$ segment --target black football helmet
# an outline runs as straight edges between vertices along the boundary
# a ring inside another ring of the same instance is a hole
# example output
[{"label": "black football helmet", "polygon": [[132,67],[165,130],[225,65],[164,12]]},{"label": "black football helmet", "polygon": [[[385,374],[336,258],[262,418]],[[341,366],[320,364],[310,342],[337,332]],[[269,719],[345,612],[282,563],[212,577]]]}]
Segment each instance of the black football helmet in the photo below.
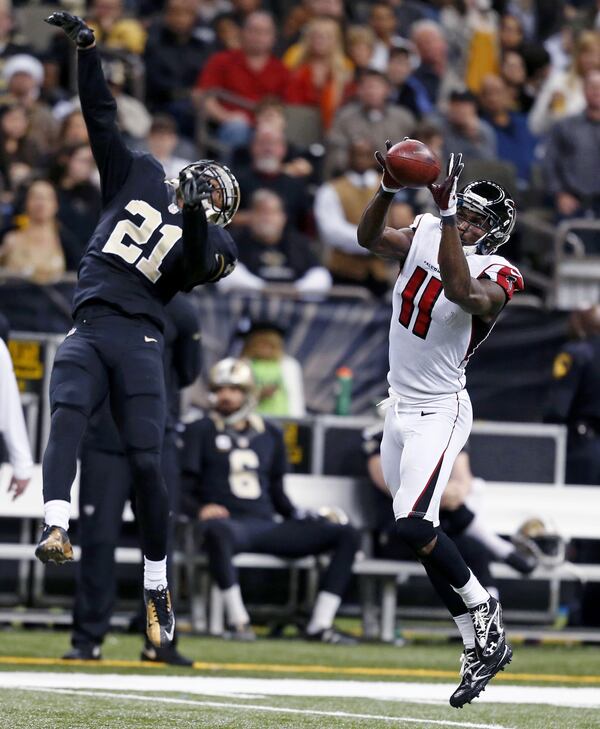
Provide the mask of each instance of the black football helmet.
[{"label": "black football helmet", "polygon": [[461,208],[482,215],[484,219],[483,226],[486,232],[473,244],[474,252],[483,255],[490,254],[494,252],[508,240],[514,228],[516,217],[516,206],[506,189],[497,183],[489,180],[476,180],[466,185],[457,195],[457,201],[458,205],[457,216],[461,218]]},{"label": "black football helmet", "polygon": [[[240,187],[236,178],[228,167],[218,162],[211,160],[199,160],[188,165],[180,171],[180,177],[187,173],[196,174],[208,182],[214,187],[215,191],[211,196],[202,200],[202,205],[205,211],[208,222],[212,223],[221,227],[225,227],[231,222],[240,204]],[[179,178],[166,181],[176,190],[179,185]]]}]

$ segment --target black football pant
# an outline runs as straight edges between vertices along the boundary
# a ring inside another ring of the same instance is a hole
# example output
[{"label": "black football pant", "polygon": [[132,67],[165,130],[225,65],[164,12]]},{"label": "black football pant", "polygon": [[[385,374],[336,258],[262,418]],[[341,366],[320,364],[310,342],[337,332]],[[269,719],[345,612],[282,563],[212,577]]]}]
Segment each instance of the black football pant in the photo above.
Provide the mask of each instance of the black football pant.
[{"label": "black football pant", "polygon": [[352,526],[335,524],[322,520],[288,520],[280,523],[257,518],[228,518],[203,521],[204,546],[209,556],[209,565],[212,576],[222,590],[238,583],[237,570],[233,564],[234,554],[242,552],[256,552],[291,558],[297,558],[331,552],[331,561],[323,576],[321,590],[342,596],[349,582],[355,555],[359,547],[359,534]]},{"label": "black football pant", "polygon": [[[132,495],[132,480],[128,461],[124,455],[99,451],[86,447],[81,455],[80,503],[79,534],[81,551],[74,604],[72,643],[75,647],[87,647],[91,645],[100,645],[109,629],[110,620],[114,607],[116,590],[115,551],[121,533],[122,521],[121,517],[125,503]],[[162,457],[162,470],[168,489],[170,511],[168,548],[167,552],[169,572],[172,567],[171,560],[174,543],[174,530],[180,491],[179,453],[174,431],[166,431]]]},{"label": "black football pant", "polygon": [[152,322],[140,317],[126,317],[103,305],[83,306],[77,314],[73,328],[57,351],[50,383],[51,425],[48,445],[43,460],[43,493],[45,502],[56,499],[70,501],[70,490],[75,477],[77,452],[90,417],[108,397],[113,417],[123,444],[131,473],[137,504],[143,554],[151,560],[161,560],[166,555],[168,498],[161,472],[160,453],[165,426],[166,412],[163,364],[163,335]]}]

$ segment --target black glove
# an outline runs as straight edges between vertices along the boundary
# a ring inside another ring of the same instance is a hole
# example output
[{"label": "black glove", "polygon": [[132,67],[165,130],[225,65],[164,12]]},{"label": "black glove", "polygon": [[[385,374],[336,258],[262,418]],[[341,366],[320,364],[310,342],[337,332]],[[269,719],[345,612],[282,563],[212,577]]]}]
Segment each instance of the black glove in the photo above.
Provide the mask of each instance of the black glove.
[{"label": "black glove", "polygon": [[215,190],[208,180],[199,171],[187,170],[183,170],[179,176],[179,192],[185,208],[196,208],[200,206],[202,200],[207,199]]},{"label": "black glove", "polygon": [[94,33],[92,29],[88,27],[83,19],[77,16],[62,11],[52,13],[49,17],[45,19],[47,23],[61,28],[70,39],[76,44],[78,48],[88,48],[95,42]]}]

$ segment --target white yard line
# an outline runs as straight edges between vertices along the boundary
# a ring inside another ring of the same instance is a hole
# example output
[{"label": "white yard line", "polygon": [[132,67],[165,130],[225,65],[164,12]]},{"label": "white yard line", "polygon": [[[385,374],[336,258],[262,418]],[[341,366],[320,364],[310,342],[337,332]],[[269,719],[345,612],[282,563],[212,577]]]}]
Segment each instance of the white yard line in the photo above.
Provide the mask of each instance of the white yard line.
[{"label": "white yard line", "polygon": [[[358,681],[204,676],[125,674],[65,673],[16,671],[2,673],[0,685],[5,688],[33,687],[42,688],[64,688],[67,681],[69,688],[113,691],[117,689],[130,692],[141,691],[159,693],[177,692],[193,694],[242,698],[246,696],[287,696],[337,698],[359,698],[389,701],[423,703],[437,702],[445,705],[456,684],[445,683]],[[477,703],[538,704],[579,708],[600,709],[600,688],[576,687],[495,685],[491,684]]]},{"label": "white yard line", "polygon": [[345,718],[393,723],[414,724],[432,726],[455,727],[465,729],[511,729],[502,725],[465,722],[406,717],[392,717],[385,715],[364,714],[342,711],[325,711],[306,709],[298,709],[260,705],[218,702],[202,700],[198,701],[172,698],[98,691],[92,691],[69,689],[24,687],[21,690],[93,697],[98,698],[109,698],[124,700],[142,701],[146,704],[150,702],[212,708],[249,710],[258,712],[339,718]]}]

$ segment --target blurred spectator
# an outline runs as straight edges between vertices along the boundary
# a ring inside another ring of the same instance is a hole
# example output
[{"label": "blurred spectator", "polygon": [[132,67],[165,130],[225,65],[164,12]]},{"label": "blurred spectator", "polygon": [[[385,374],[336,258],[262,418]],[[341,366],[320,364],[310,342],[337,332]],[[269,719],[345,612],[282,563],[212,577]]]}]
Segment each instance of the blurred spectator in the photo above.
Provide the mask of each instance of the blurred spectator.
[{"label": "blurred spectator", "polygon": [[596,305],[589,309],[572,312],[570,319],[571,342],[567,343],[555,357],[553,367],[554,386],[550,390],[546,404],[544,421],[565,424],[568,428],[566,476],[567,483],[578,484],[600,485],[600,306]]},{"label": "blurred spectator", "polygon": [[436,18],[438,12],[429,3],[421,0],[389,0],[391,6],[394,8],[398,24],[399,33],[407,34],[412,25],[422,20],[428,19],[432,20]]},{"label": "blurred spectator", "polygon": [[347,30],[345,36],[347,52],[350,59],[354,66],[355,78],[358,78],[362,72],[369,68],[375,68],[380,71],[384,72],[386,68],[378,68],[374,55],[376,41],[376,37],[373,31],[368,27],[360,25],[352,25]]},{"label": "blurred spectator", "polygon": [[477,111],[477,101],[474,95],[468,91],[453,91],[450,96],[447,110],[442,122],[443,126],[444,148],[442,159],[446,159],[451,152],[462,152],[465,161],[472,159],[497,159],[496,140],[496,134],[488,123],[479,118]]},{"label": "blurred spectator", "polygon": [[502,57],[509,51],[521,51],[524,41],[524,34],[521,22],[515,15],[507,13],[503,15],[500,20],[499,36],[500,52]]},{"label": "blurred spectator", "polygon": [[411,31],[411,39],[417,50],[421,62],[413,75],[424,85],[431,102],[435,105],[444,104],[451,90],[457,88],[461,88],[465,85],[462,80],[448,63],[448,45],[440,25],[434,21],[424,20],[413,24]]},{"label": "blurred spectator", "polygon": [[54,111],[56,106],[69,100],[70,96],[66,89],[61,86],[60,71],[60,66],[57,60],[49,54],[46,54],[41,58],[43,66],[43,82],[40,91],[40,100],[46,104]]},{"label": "blurred spectator", "polygon": [[397,33],[397,20],[393,9],[390,4],[386,2],[379,1],[373,3],[370,7],[369,11],[368,22],[376,37],[376,42],[373,57],[371,63],[371,67],[384,73],[388,67],[391,50],[405,42]]},{"label": "blurred spectator", "polygon": [[519,182],[524,186],[529,183],[531,168],[534,159],[537,140],[529,129],[526,116],[518,112],[511,111],[511,99],[506,85],[501,77],[490,75],[483,79],[479,98],[484,120],[488,122],[495,132],[498,158],[514,164]]},{"label": "blurred spectator", "polygon": [[311,249],[311,240],[287,225],[287,217],[280,197],[274,192],[267,190],[257,190],[252,196],[247,227],[236,230],[235,237],[239,251],[239,259],[235,270],[218,284],[220,290],[241,289],[262,290],[266,285],[274,283],[292,284],[299,293],[326,293],[331,285],[331,275],[319,262]]},{"label": "blurred spectator", "polygon": [[233,15],[229,13],[225,13],[218,16],[214,21],[213,26],[215,33],[217,46],[223,50],[238,50],[241,46],[241,30]]},{"label": "blurred spectator", "polygon": [[258,189],[268,189],[274,191],[282,198],[289,221],[295,228],[305,229],[309,201],[304,176],[297,176],[293,164],[291,170],[284,162],[287,152],[287,144],[282,130],[264,125],[257,128],[250,146],[251,164],[245,168],[235,170],[241,190],[241,207],[236,216],[236,223],[243,226],[247,221],[246,209],[253,194]]},{"label": "blurred spectator", "polygon": [[231,13],[233,7],[230,0],[204,0],[203,2],[198,4],[198,12],[197,14],[200,21],[205,24],[212,24],[215,19],[227,13]]},{"label": "blurred spectator", "polygon": [[[218,135],[221,142],[231,148],[248,143],[253,117],[251,109],[254,103],[267,96],[282,98],[286,97],[290,74],[281,61],[272,54],[276,35],[274,21],[267,12],[257,11],[247,16],[242,31],[240,50],[221,51],[210,58],[198,78],[197,87],[201,90],[205,113],[209,119],[219,125]],[[210,92],[227,91],[246,103],[238,103],[235,98],[222,101]]]},{"label": "blurred spectator", "polygon": [[552,123],[564,117],[573,115],[582,112],[585,106],[585,100],[583,88],[583,79],[589,71],[600,69],[600,31],[583,31],[577,41],[571,67],[567,70],[554,72],[544,83],[537,96],[529,115],[529,125],[534,134],[542,134],[548,131]]},{"label": "blurred spectator", "polygon": [[[29,135],[29,123],[26,111],[22,105],[14,104],[3,108],[0,118],[0,171],[2,175],[4,188],[15,192],[18,181],[14,176],[15,166],[26,166],[28,173],[41,161],[41,153],[35,142]],[[17,171],[17,177],[22,178],[22,174]]]},{"label": "blurred spectator", "polygon": [[21,229],[6,233],[0,247],[0,265],[8,272],[27,277],[38,283],[50,282],[60,277],[65,272],[65,257],[57,223],[58,203],[55,188],[43,179],[32,182],[25,195],[24,212]]},{"label": "blurred spectator", "polygon": [[276,417],[302,417],[306,415],[302,369],[297,359],[285,353],[285,332],[278,324],[268,321],[254,321],[245,336],[241,355],[250,365],[254,378],[258,402],[257,411],[261,414]]},{"label": "blurred spectator", "polygon": [[193,136],[194,112],[191,95],[199,70],[202,69],[213,48],[212,43],[214,35],[204,28],[197,27],[195,6],[187,0],[168,0],[162,15],[150,27],[144,54],[144,59],[146,70],[146,101],[151,110],[168,112],[177,119],[182,132],[189,136]]},{"label": "blurred spectator", "polygon": [[[498,74],[500,70],[497,37],[497,16],[486,4],[472,3],[465,17],[467,27],[469,35],[468,40],[464,76],[467,87],[475,94],[480,90],[483,78],[489,74]],[[460,68],[455,68],[456,72],[460,73]]]},{"label": "blurred spectator", "polygon": [[56,168],[54,175],[59,205],[58,220],[64,230],[68,230],[75,247],[63,244],[68,270],[77,270],[82,255],[97,224],[101,208],[101,196],[97,181],[97,170],[90,147],[84,142],[61,150],[58,154]]},{"label": "blurred spectator", "polygon": [[6,91],[12,101],[21,105],[26,109],[29,122],[29,136],[37,145],[42,152],[49,152],[54,146],[56,141],[57,125],[48,106],[40,100],[41,89],[43,81],[43,66],[35,57],[25,54],[18,54],[11,57],[5,64],[2,73],[7,85]]},{"label": "blurred spectator", "polygon": [[352,141],[349,150],[348,170],[345,174],[322,185],[317,192],[315,199],[315,219],[321,241],[328,249],[327,266],[333,277],[334,283],[339,284],[364,286],[377,295],[385,293],[389,287],[389,271],[386,263],[359,246],[357,239],[357,226],[362,212],[375,193],[380,183],[380,175],[374,168],[373,152],[375,147],[366,139]]},{"label": "blurred spectator", "polygon": [[298,51],[296,43],[303,27],[312,19],[324,17],[331,18],[341,23],[345,22],[345,10],[343,0],[302,0],[302,2],[293,6],[284,21],[282,31],[282,40],[289,47],[284,56],[284,63],[293,65]]},{"label": "blurred spectator", "polygon": [[4,341],[0,338],[0,432],[8,454],[8,459],[12,468],[12,476],[8,489],[13,501],[23,493],[29,484],[33,469],[33,460],[17,383],[9,351]]},{"label": "blurred spectator", "polygon": [[119,58],[103,59],[102,66],[106,80],[117,104],[117,118],[119,126],[123,133],[132,140],[143,139],[148,133],[151,123],[150,114],[142,102],[125,92],[126,78],[126,71],[125,64]]},{"label": "blurred spectator", "polygon": [[[315,168],[320,166],[322,159],[322,148],[317,144],[308,149],[300,148],[287,138],[287,120],[284,105],[277,99],[267,98],[257,104],[255,111],[255,122],[256,130],[269,128],[284,135],[286,142],[286,151],[282,167],[282,171],[293,177],[313,177],[318,176],[318,172]],[[236,150],[232,164],[233,169],[237,170],[251,164],[251,147],[241,147]]]},{"label": "blurred spectator", "polygon": [[585,79],[584,90],[586,109],[580,114],[568,117],[554,124],[550,131],[545,147],[544,178],[547,191],[553,196],[557,211],[561,217],[568,218],[589,215],[600,218],[600,177],[598,173],[600,166],[600,70],[589,72]]},{"label": "blurred spectator", "polygon": [[0,5],[0,59],[3,61],[16,54],[31,53],[31,47],[26,38],[20,33],[16,32],[13,16],[12,4],[10,0],[1,0]]},{"label": "blurred spectator", "polygon": [[342,35],[338,24],[334,20],[327,18],[315,18],[305,26],[296,62],[291,66],[291,74],[286,98],[289,103],[314,106],[320,109],[323,129],[329,129],[336,111],[343,101],[352,77],[352,64],[344,53]]},{"label": "blurred spectator", "polygon": [[177,131],[177,126],[172,116],[162,114],[154,116],[147,139],[147,144],[148,150],[162,165],[165,171],[166,179],[177,178],[182,168],[189,164],[192,160],[183,158],[177,155],[178,138]]},{"label": "blurred spectator", "polygon": [[504,56],[501,67],[501,76],[505,83],[510,97],[512,110],[525,113],[529,112],[534,102],[534,95],[528,84],[527,71],[525,60],[519,51],[508,51]]},{"label": "blurred spectator", "polygon": [[408,49],[401,47],[391,49],[389,56],[389,64],[387,68],[387,77],[391,84],[390,101],[408,110],[418,119],[433,112],[434,107],[423,84],[415,78],[412,72],[411,58]]},{"label": "blurred spectator", "polygon": [[89,12],[86,17],[87,24],[93,29],[97,43],[109,49],[123,50],[138,55],[143,53],[146,40],[146,33],[142,24],[134,18],[125,17],[123,4],[122,0],[92,0]]},{"label": "blurred spectator", "polygon": [[366,71],[358,84],[356,101],[351,102],[339,110],[327,138],[328,148],[326,165],[329,173],[340,173],[348,168],[349,148],[353,139],[361,139],[368,140],[374,148],[386,139],[399,140],[412,133],[415,123],[414,117],[410,112],[391,103],[388,99],[390,92],[390,84],[386,77],[375,70]]},{"label": "blurred spectator", "polygon": [[239,26],[243,26],[248,16],[256,11],[263,9],[264,5],[263,0],[231,0],[232,7],[231,12],[236,21]]},{"label": "blurred spectator", "polygon": [[89,140],[84,118],[80,109],[75,109],[67,114],[62,120],[58,136],[58,143],[61,148],[82,143],[88,144]]}]

